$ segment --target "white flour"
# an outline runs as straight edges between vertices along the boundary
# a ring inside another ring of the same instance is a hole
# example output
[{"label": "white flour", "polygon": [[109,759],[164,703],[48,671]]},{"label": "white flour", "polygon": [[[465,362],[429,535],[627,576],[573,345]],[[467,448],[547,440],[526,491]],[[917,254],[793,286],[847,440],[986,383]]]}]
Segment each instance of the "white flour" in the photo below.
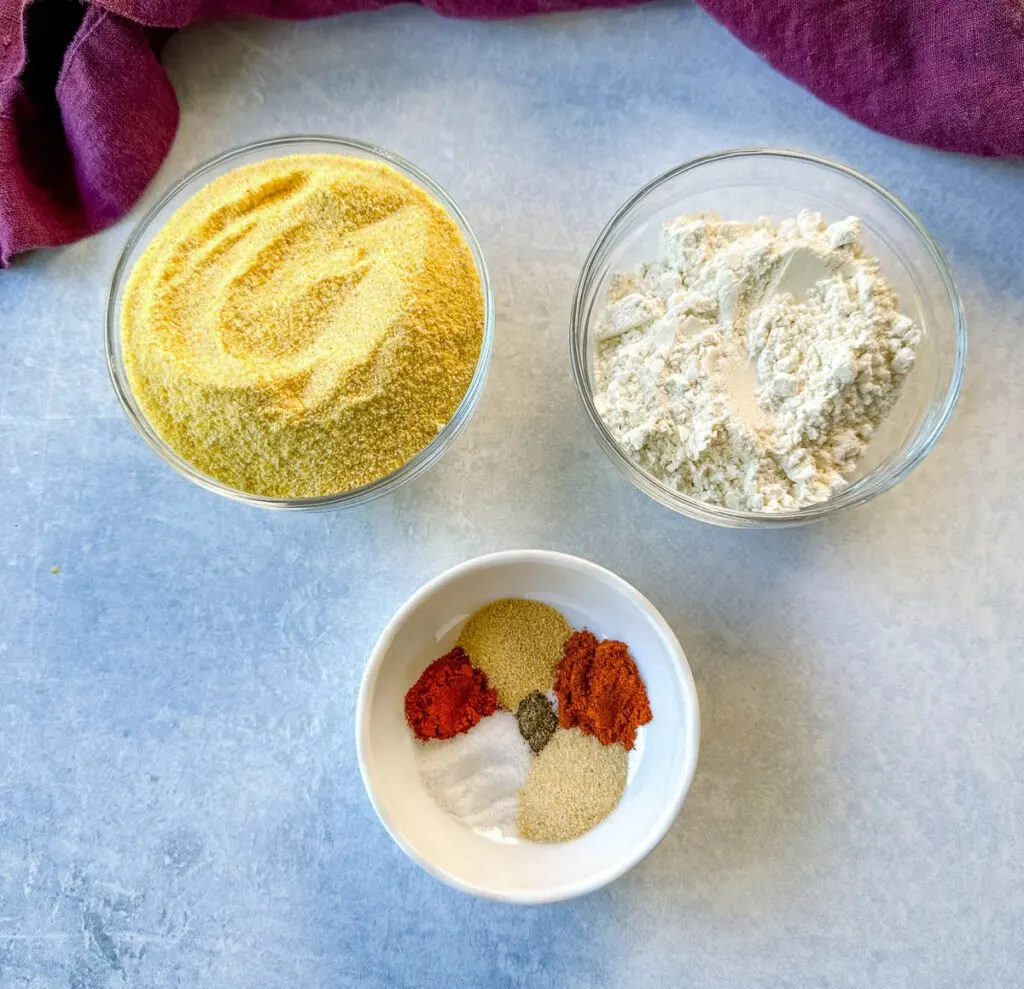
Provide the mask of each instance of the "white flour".
[{"label": "white flour", "polygon": [[827,226],[819,213],[804,211],[776,225],[763,217],[755,223],[726,222],[711,213],[677,218],[662,229],[662,259],[633,273],[613,276],[605,308],[599,315],[595,400],[599,413],[620,444],[647,471],[681,493],[731,508],[758,511],[788,510],[826,500],[845,485],[874,430],[892,408],[915,358],[921,331],[899,311],[897,299],[875,260],[859,246],[860,221],[851,217]]}]

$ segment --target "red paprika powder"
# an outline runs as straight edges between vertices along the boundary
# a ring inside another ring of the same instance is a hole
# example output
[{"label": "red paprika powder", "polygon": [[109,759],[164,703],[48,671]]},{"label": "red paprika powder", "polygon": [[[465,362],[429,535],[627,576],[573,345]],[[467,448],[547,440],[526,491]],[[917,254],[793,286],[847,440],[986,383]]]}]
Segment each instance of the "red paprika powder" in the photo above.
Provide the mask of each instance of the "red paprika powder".
[{"label": "red paprika powder", "polygon": [[406,694],[404,704],[406,720],[419,740],[447,739],[471,729],[484,717],[493,714],[497,705],[496,690],[488,688],[486,675],[471,664],[467,655],[461,648],[457,648],[432,662]]},{"label": "red paprika powder", "polygon": [[583,732],[595,735],[604,745],[620,743],[628,750],[633,748],[638,727],[652,720],[648,697],[637,667],[624,642],[613,640],[599,641],[590,631],[582,630],[573,634],[565,643],[564,655],[557,670],[555,688],[558,704],[559,723],[562,728],[579,727]]}]

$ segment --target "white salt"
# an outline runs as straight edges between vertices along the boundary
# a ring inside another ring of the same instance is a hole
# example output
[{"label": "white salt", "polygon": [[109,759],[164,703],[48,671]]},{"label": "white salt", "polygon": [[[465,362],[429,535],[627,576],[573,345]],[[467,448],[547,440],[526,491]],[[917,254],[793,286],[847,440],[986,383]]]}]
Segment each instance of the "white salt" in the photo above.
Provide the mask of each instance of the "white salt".
[{"label": "white salt", "polygon": [[435,740],[415,743],[418,767],[427,789],[442,809],[467,826],[480,831],[497,829],[506,837],[515,837],[518,806],[518,792],[527,779],[533,758],[529,745],[521,736],[515,716],[508,712],[498,712],[483,719],[470,731],[446,740]]}]

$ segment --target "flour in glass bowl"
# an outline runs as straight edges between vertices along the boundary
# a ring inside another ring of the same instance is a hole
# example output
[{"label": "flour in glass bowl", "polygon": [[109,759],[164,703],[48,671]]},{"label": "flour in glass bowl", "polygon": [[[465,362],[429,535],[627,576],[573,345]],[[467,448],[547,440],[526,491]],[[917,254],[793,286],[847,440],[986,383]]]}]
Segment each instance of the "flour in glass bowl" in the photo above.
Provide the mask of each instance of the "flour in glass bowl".
[{"label": "flour in glass bowl", "polygon": [[598,314],[594,404],[608,429],[631,458],[667,486],[702,501],[738,510],[780,512],[823,502],[847,485],[874,431],[892,409],[916,357],[921,329],[899,310],[897,298],[875,259],[860,246],[860,220],[852,217],[827,225],[819,213],[804,211],[777,224],[763,217],[753,223],[724,221],[712,213],[682,216],[663,226],[660,260],[612,277],[605,308]]}]

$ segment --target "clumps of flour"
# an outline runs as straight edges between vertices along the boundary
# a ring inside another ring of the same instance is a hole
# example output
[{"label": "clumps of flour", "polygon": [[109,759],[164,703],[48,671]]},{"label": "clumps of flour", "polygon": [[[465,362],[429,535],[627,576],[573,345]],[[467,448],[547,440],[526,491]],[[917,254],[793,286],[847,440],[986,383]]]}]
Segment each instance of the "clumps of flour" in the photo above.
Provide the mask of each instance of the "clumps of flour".
[{"label": "clumps of flour", "polygon": [[682,216],[662,228],[662,259],[612,278],[605,307],[598,317],[595,403],[604,422],[627,453],[648,472],[681,493],[733,509],[772,512],[790,510],[827,500],[846,485],[875,428],[889,414],[914,363],[921,331],[898,310],[898,302],[879,265],[859,244],[860,221],[852,217],[827,225],[818,212],[803,211],[777,225],[764,217],[753,223],[722,221],[713,213]]}]

